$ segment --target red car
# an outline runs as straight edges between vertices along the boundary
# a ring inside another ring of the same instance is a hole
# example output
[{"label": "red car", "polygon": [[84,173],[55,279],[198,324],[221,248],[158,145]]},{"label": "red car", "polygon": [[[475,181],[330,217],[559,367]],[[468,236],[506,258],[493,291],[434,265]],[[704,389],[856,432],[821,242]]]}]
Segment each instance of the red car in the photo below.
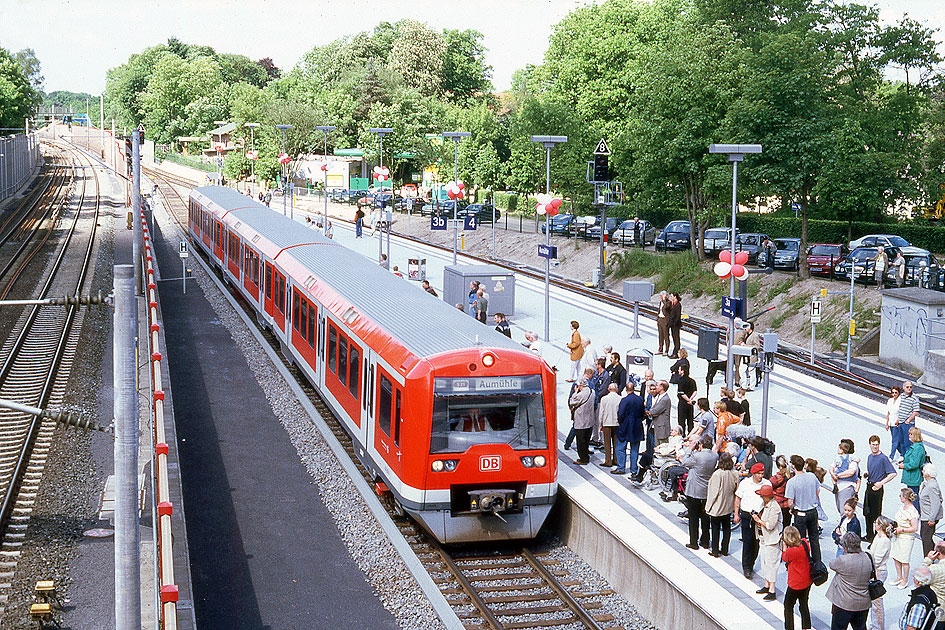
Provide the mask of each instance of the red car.
[{"label": "red car", "polygon": [[807,262],[808,270],[811,274],[815,274],[831,276],[836,265],[848,254],[849,250],[845,245],[835,244],[815,244],[808,249],[807,256]]}]

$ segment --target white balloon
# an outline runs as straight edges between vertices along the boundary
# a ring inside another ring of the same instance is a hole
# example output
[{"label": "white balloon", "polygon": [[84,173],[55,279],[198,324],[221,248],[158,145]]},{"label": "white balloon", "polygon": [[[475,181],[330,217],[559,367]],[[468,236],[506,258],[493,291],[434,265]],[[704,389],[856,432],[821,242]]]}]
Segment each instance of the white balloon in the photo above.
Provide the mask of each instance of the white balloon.
[{"label": "white balloon", "polygon": [[725,278],[729,276],[731,272],[731,263],[723,262],[719,261],[714,267],[714,272],[721,278]]}]

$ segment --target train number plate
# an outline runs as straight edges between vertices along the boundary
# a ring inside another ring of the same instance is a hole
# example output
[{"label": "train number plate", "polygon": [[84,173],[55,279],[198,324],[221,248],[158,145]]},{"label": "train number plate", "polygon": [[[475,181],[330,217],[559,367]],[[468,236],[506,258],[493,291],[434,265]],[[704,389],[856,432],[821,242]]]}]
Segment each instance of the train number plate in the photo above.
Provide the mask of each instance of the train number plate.
[{"label": "train number plate", "polygon": [[481,472],[492,472],[501,470],[501,456],[491,455],[489,456],[481,456],[479,462],[479,468]]}]

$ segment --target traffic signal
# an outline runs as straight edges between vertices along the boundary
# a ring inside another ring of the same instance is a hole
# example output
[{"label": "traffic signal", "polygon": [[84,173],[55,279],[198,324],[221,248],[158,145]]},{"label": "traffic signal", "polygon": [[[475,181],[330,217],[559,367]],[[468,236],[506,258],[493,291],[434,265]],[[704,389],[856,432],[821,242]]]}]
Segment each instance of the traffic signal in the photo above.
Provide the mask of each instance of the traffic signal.
[{"label": "traffic signal", "polygon": [[599,182],[605,182],[610,180],[609,165],[609,159],[607,155],[595,154],[594,157],[594,181]]}]

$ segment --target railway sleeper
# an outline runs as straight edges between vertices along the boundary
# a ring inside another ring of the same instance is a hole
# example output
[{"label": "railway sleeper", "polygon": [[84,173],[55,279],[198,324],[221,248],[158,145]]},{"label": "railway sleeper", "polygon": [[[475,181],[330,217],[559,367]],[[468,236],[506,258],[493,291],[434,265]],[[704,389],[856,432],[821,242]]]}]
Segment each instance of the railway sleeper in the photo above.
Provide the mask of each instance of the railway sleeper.
[{"label": "railway sleeper", "polygon": [[554,605],[530,607],[524,607],[500,609],[493,609],[493,613],[497,616],[516,616],[557,613],[567,612],[570,610],[566,606],[562,604]]},{"label": "railway sleeper", "polygon": [[537,628],[552,627],[575,624],[579,624],[582,622],[574,615],[568,617],[553,619],[518,622],[502,623],[503,627],[507,630],[514,630],[532,628]]}]

